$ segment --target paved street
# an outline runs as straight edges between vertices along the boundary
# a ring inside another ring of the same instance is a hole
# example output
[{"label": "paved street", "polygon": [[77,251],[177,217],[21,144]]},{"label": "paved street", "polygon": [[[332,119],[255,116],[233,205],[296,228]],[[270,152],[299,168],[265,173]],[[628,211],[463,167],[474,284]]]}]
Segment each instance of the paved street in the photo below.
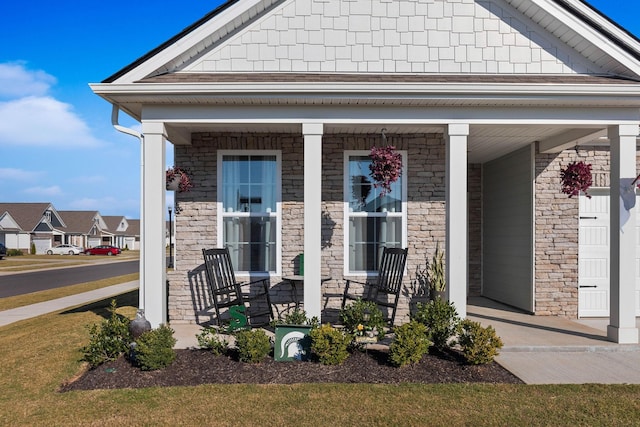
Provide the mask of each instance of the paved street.
[{"label": "paved street", "polygon": [[61,287],[104,279],[112,277],[135,273],[139,271],[139,260],[120,261],[115,259],[102,261],[86,266],[70,267],[66,268],[41,270],[0,276],[0,298],[19,295]]}]

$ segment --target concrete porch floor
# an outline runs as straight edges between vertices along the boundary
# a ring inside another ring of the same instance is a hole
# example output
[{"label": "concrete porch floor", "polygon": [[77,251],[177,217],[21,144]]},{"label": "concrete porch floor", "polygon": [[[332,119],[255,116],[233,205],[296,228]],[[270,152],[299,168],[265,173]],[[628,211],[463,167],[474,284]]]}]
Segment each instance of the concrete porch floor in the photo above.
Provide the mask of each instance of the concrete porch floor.
[{"label": "concrete porch floor", "polygon": [[[534,316],[502,304],[483,298],[473,298],[468,299],[467,314],[470,319],[480,322],[484,326],[491,325],[502,339],[504,346],[496,360],[500,364],[528,384],[577,384],[592,383],[615,384],[640,384],[640,344],[618,344],[607,340],[606,330],[609,322],[609,318],[571,319],[549,316]],[[636,324],[640,328],[640,318],[636,318]]]},{"label": "concrete porch floor", "polygon": [[[468,301],[467,310],[468,318],[479,322],[484,326],[491,325],[503,341],[504,345],[496,361],[528,384],[571,384],[594,383],[617,384],[640,384],[640,344],[617,344],[606,340],[607,318],[574,320],[550,316],[534,316],[510,307],[482,297],[471,297]],[[200,331],[199,325],[171,324],[178,342],[175,348],[188,348],[197,346],[196,334]],[[640,329],[640,317],[636,322]]]}]

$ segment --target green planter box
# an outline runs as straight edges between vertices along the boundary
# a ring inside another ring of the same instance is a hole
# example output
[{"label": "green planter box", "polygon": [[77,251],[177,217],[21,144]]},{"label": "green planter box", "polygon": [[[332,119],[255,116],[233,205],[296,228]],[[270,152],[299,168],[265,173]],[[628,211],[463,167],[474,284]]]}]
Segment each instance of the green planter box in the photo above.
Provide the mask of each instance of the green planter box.
[{"label": "green planter box", "polygon": [[307,325],[276,325],[275,334],[274,357],[275,361],[291,361],[300,360],[305,361],[310,358],[311,350],[311,340],[309,333],[311,326]]}]

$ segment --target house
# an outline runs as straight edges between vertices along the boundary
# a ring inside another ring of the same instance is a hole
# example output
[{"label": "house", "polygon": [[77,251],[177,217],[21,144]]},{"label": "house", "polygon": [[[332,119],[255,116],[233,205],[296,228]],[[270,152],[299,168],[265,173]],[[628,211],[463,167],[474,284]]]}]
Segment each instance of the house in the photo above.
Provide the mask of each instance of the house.
[{"label": "house", "polygon": [[112,239],[109,244],[122,248],[122,249],[127,248],[133,250],[139,249],[139,224],[138,220],[130,220],[123,216],[102,216],[105,222],[108,230],[112,233]]},{"label": "house", "polygon": [[[464,318],[467,295],[482,295],[534,314],[574,317],[595,311],[610,316],[609,339],[622,343],[639,343],[635,317],[640,311],[640,287],[635,272],[637,207],[618,203],[638,173],[636,144],[640,120],[640,41],[582,0],[234,0],[227,2],[179,34],[91,88],[113,106],[114,123],[122,131],[141,137],[143,200],[141,271],[143,295],[140,304],[154,327],[163,322],[198,322],[196,279],[202,248],[228,246],[232,251],[237,272],[242,277],[269,275],[274,296],[284,303],[285,292],[280,290],[281,277],[294,273],[296,258],[305,253],[304,307],[308,315],[320,315],[334,303],[322,296],[342,289],[343,277],[362,278],[372,274],[381,246],[409,247],[406,287],[397,317],[408,319],[417,270],[439,245],[446,250],[447,295]],[[352,194],[357,177],[365,175],[371,146],[394,145],[403,156],[403,175],[392,191],[393,210],[362,209],[378,195],[374,191],[364,203]],[[173,143],[176,165],[190,168],[194,189],[176,195],[176,268],[167,274],[164,248],[165,176],[164,141]],[[596,181],[593,196],[568,197],[560,191],[560,169],[576,159],[591,162]],[[120,110],[141,121],[142,135],[116,124]],[[322,275],[333,279],[321,284]]]},{"label": "house", "polygon": [[111,245],[113,240],[114,232],[110,231],[105,220],[98,211],[60,211],[60,215],[64,218],[66,226],[64,230],[67,238],[65,243],[74,244],[85,248],[89,248],[100,245]]},{"label": "house", "polygon": [[37,254],[44,254],[50,248],[64,242],[64,230],[65,224],[60,214],[51,203],[0,203],[0,243],[4,243],[7,248],[20,250],[25,253],[29,253],[33,242]]}]

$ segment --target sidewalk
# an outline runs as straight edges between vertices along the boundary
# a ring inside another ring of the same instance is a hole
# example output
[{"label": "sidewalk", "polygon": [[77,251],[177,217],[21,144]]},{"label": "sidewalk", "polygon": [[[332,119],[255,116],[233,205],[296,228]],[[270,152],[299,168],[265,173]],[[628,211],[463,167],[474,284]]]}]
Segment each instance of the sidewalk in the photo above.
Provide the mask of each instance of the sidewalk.
[{"label": "sidewalk", "polygon": [[119,284],[65,297],[8,310],[0,311],[0,327],[14,322],[65,309],[83,305],[125,293],[139,288],[139,280]]}]

